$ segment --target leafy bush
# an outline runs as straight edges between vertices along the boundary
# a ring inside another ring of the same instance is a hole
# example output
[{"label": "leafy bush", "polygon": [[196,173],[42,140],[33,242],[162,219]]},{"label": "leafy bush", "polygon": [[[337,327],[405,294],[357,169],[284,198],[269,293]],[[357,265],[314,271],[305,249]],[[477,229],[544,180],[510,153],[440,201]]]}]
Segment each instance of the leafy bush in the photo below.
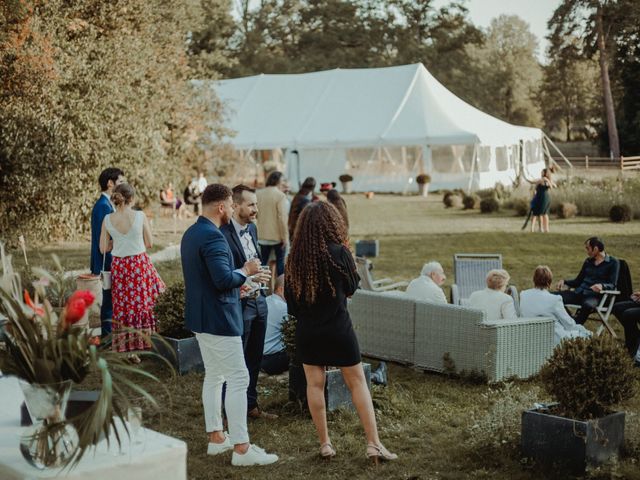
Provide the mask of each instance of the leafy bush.
[{"label": "leafy bush", "polygon": [[178,282],[168,287],[163,293],[158,296],[154,309],[159,334],[176,339],[192,337],[193,333],[184,328],[185,302],[185,287],[183,282]]},{"label": "leafy bush", "polygon": [[609,213],[609,219],[613,222],[620,223],[624,223],[632,219],[632,215],[631,208],[625,204],[620,205],[614,205],[610,208]]},{"label": "leafy bush", "polygon": [[443,198],[443,202],[446,208],[458,208],[462,207],[462,198],[460,194],[452,192],[447,192]]},{"label": "leafy bush", "polygon": [[426,174],[419,174],[416,178],[416,182],[419,184],[427,184],[431,182],[431,178],[430,175]]},{"label": "leafy bush", "polygon": [[479,207],[480,201],[480,197],[477,195],[473,194],[471,195],[465,195],[462,200],[462,203],[465,210],[472,209],[476,209]]},{"label": "leafy bush", "polygon": [[297,319],[292,315],[287,315],[285,320],[281,323],[281,334],[283,343],[287,352],[289,358],[292,362],[296,362],[296,352],[295,343],[296,327]]},{"label": "leafy bush", "polygon": [[342,182],[349,182],[353,181],[353,177],[351,175],[347,174],[343,174],[339,176],[339,181]]},{"label": "leafy bush", "polygon": [[570,202],[562,202],[559,206],[557,212],[558,217],[562,219],[567,219],[576,217],[578,213],[578,209],[576,205]]},{"label": "leafy bush", "polygon": [[626,351],[613,338],[603,335],[584,338],[565,339],[555,349],[551,357],[541,370],[540,377],[547,392],[559,402],[560,413],[566,417],[581,420],[597,418],[607,414],[612,407],[634,395],[635,377],[633,362]]},{"label": "leafy bush", "polygon": [[496,198],[488,197],[490,198],[485,198],[481,200],[480,205],[480,209],[481,213],[491,213],[499,211],[500,207],[500,203]]}]

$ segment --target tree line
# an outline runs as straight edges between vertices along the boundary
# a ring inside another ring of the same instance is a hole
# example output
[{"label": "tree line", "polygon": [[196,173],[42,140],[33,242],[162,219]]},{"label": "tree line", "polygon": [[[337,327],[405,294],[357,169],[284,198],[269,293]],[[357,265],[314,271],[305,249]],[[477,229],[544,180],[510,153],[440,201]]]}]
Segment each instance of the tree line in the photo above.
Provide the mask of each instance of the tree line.
[{"label": "tree line", "polygon": [[38,239],[72,238],[88,229],[91,206],[97,195],[97,175],[105,166],[122,167],[137,188],[143,204],[157,200],[159,190],[168,180],[181,181],[198,167],[220,175],[233,166],[228,148],[215,139],[224,137],[223,109],[209,89],[197,89],[190,80],[235,77],[261,73],[293,73],[335,68],[378,67],[421,62],[450,90],[476,107],[512,123],[542,127],[567,139],[595,135],[604,151],[615,150],[616,141],[622,154],[640,154],[640,2],[633,0],[563,0],[550,19],[549,64],[540,65],[537,55],[538,43],[525,20],[511,16],[498,16],[486,30],[472,24],[463,0],[439,6],[432,0],[234,0],[123,0],[70,2],[66,0],[4,0],[0,5],[0,231],[5,239],[19,232]]}]

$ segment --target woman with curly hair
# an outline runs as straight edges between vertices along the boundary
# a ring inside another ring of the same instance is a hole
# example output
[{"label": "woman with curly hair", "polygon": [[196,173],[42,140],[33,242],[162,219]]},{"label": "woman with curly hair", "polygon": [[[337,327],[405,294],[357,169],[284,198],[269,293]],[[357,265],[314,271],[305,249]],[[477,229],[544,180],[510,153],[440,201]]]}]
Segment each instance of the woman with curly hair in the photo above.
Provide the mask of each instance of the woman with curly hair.
[{"label": "woman with curly hair", "polygon": [[346,227],[337,209],[327,202],[316,202],[306,206],[300,216],[285,271],[285,292],[289,313],[297,318],[296,337],[297,360],[302,362],[307,383],[307,401],[319,437],[321,458],[328,459],[336,455],[328,433],[324,393],[326,365],[336,366],[340,369],[364,428],[367,442],[366,455],[376,463],[382,460],[395,460],[398,456],[391,453],[380,443],[373,406],[361,362],[359,346],[347,309],[347,297],[351,296],[358,287],[359,279],[351,253],[346,247],[347,238]]}]

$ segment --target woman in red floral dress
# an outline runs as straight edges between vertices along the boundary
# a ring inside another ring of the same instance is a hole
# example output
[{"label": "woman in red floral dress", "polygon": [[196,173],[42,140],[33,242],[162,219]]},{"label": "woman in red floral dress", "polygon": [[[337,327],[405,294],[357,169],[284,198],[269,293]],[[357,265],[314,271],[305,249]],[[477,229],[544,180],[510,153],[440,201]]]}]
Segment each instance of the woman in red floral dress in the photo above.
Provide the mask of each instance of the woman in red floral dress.
[{"label": "woman in red floral dress", "polygon": [[112,348],[116,351],[129,353],[129,359],[134,363],[139,363],[140,358],[133,352],[152,348],[148,336],[157,329],[153,309],[157,297],[166,287],[145,251],[152,246],[152,233],[147,219],[142,211],[136,211],[132,209],[135,191],[130,184],[121,184],[116,187],[111,199],[116,209],[115,213],[107,215],[103,221],[100,244],[101,252],[111,251],[113,259],[111,269],[113,309],[113,334]]}]

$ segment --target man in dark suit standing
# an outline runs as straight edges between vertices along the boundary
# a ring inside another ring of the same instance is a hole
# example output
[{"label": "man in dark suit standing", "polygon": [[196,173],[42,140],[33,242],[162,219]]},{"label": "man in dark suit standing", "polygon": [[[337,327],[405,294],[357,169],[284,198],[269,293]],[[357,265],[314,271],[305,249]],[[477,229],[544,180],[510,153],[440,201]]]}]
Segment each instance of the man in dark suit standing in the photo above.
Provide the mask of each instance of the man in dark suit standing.
[{"label": "man in dark suit standing", "polygon": [[[94,205],[91,216],[91,249],[90,270],[93,275],[99,275],[103,268],[103,256],[100,252],[99,248],[101,231],[103,222],[105,216],[116,211],[110,200],[113,189],[118,185],[126,181],[123,171],[119,168],[109,167],[102,171],[98,180],[101,190],[101,195]],[[111,290],[103,290],[100,318],[101,318],[101,333],[103,337],[111,333],[112,307],[112,303]],[[110,271],[112,258],[111,253],[107,252],[104,259],[104,271]]]},{"label": "man in dark suit standing", "polygon": [[[245,283],[246,278],[259,272],[259,264],[253,260],[245,262],[241,268],[235,269],[231,250],[219,227],[228,223],[233,213],[231,190],[224,185],[214,184],[206,187],[202,197],[202,215],[184,234],[181,244],[182,265],[185,284],[185,327],[194,332],[200,348],[205,368],[205,376],[203,386],[203,401],[206,429],[209,436],[208,455],[217,455],[233,448],[232,466],[264,465],[276,462],[279,458],[250,443],[247,428],[247,391],[249,376],[244,358],[242,344],[243,322],[238,288]],[[225,381],[227,385],[225,404],[229,429],[229,436],[223,431],[222,412],[222,388]]]},{"label": "man in dark suit standing", "polygon": [[[244,332],[242,337],[245,359],[250,378],[249,386],[247,391],[248,417],[255,418],[276,419],[276,415],[261,410],[258,405],[257,383],[262,359],[268,312],[266,298],[262,290],[257,290],[253,293],[245,296],[241,300],[242,312],[244,324]],[[260,263],[260,251],[258,244],[257,228],[254,223],[258,212],[257,197],[254,189],[244,185],[237,185],[232,191],[234,213],[230,223],[222,226],[221,230],[228,242],[232,252],[235,268],[239,268],[251,259],[256,259]],[[255,278],[256,281],[261,280],[267,283],[270,279],[270,272],[260,274],[262,278]]]}]

